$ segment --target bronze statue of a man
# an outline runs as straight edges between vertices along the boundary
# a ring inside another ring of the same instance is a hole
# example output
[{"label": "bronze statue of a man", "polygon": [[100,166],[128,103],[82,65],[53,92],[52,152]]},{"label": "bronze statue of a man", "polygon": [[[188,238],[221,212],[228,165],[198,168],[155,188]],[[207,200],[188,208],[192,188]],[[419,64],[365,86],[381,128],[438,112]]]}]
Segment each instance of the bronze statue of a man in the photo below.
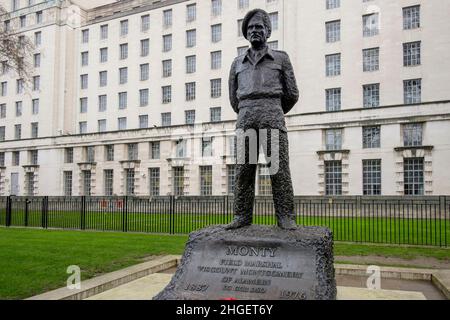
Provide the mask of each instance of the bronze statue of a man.
[{"label": "bronze statue of a man", "polygon": [[[234,60],[231,68],[229,80],[229,93],[231,105],[238,115],[237,126],[237,131],[242,132],[249,130],[261,131],[266,128],[267,138],[258,133],[257,159],[263,138],[268,146],[266,156],[271,157],[271,152],[278,152],[276,167],[279,169],[271,175],[272,190],[278,226],[283,229],[296,229],[293,188],[289,165],[289,157],[288,136],[284,117],[294,106],[299,98],[299,94],[292,65],[286,52],[268,49],[267,41],[270,37],[272,29],[270,17],[264,10],[256,9],[249,12],[243,20],[242,29],[245,38],[251,43],[251,47],[245,53]],[[250,225],[252,221],[252,215],[255,192],[255,176],[257,168],[257,163],[251,163],[249,153],[249,143],[238,143],[237,153],[245,153],[245,161],[237,164],[235,198],[235,217],[233,222],[225,228],[232,230]],[[275,151],[273,146],[275,142],[277,147]],[[279,141],[275,141],[276,136]]]}]

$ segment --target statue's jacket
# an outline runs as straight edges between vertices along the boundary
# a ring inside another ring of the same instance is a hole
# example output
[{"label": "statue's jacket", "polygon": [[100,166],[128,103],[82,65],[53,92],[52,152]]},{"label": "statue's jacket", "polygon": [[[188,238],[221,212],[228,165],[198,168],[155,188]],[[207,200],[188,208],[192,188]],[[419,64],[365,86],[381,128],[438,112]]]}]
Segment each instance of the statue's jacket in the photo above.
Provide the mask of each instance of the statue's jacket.
[{"label": "statue's jacket", "polygon": [[236,113],[238,113],[237,128],[246,130],[251,128],[256,129],[278,129],[287,133],[284,117],[294,106],[299,98],[299,92],[297,86],[293,68],[287,53],[280,51],[267,48],[258,61],[253,61],[249,54],[249,50],[244,54],[236,58],[231,67],[229,79],[229,94],[231,105]]}]

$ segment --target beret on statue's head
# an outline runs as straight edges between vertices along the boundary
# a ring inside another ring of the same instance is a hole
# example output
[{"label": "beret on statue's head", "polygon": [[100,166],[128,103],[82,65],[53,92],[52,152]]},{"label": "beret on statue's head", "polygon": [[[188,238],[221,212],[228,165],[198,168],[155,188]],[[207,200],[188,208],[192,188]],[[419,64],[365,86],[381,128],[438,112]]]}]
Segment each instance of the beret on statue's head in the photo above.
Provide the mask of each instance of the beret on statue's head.
[{"label": "beret on statue's head", "polygon": [[243,20],[242,27],[242,31],[244,36],[248,41],[247,34],[248,25],[251,19],[256,15],[261,15],[264,24],[268,30],[268,39],[271,35],[272,31],[272,25],[271,20],[269,14],[265,11],[261,9],[256,9],[249,11],[246,15]]}]

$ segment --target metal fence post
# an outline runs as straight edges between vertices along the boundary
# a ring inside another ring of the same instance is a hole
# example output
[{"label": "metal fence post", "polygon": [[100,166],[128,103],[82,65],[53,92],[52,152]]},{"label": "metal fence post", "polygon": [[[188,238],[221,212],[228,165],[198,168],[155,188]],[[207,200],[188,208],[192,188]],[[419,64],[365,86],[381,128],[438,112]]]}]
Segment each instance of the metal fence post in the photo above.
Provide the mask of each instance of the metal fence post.
[{"label": "metal fence post", "polygon": [[170,196],[170,217],[169,232],[170,234],[174,234],[175,232],[174,233],[175,227],[174,229],[174,224],[175,218],[174,220],[175,208],[175,196],[171,195],[173,196]]},{"label": "metal fence post", "polygon": [[123,201],[122,212],[122,230],[123,232],[127,232],[128,230],[127,224],[128,208],[128,196],[125,196]]},{"label": "metal fence post", "polygon": [[29,199],[27,198],[25,198],[25,209],[24,222],[24,226],[27,227],[28,227],[29,210]]},{"label": "metal fence post", "polygon": [[11,225],[11,220],[12,204],[12,200],[11,196],[9,196],[7,197],[6,210],[5,225],[6,227],[10,227]]},{"label": "metal fence post", "polygon": [[86,206],[86,196],[82,196],[81,198],[81,202],[80,219],[80,228],[81,230],[85,230],[85,224]]},{"label": "metal fence post", "polygon": [[44,212],[43,210],[44,226],[46,230],[48,227],[48,221],[49,203],[49,198],[50,197],[46,196],[44,198]]}]

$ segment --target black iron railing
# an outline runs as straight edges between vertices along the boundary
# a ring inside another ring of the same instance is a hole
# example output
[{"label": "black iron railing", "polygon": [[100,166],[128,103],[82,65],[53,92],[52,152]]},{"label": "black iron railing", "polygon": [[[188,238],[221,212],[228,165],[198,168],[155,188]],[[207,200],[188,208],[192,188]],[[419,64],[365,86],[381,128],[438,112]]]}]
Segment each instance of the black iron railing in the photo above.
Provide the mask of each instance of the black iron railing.
[{"label": "black iron railing", "polygon": [[[162,197],[82,197],[0,197],[0,225],[9,226],[62,229],[181,234],[186,234],[209,225],[230,223],[233,217],[233,197],[224,196],[210,197],[176,197],[172,196]],[[333,230],[335,241],[395,244],[423,245],[447,247],[450,234],[450,196],[424,197],[363,197],[359,196],[333,197],[316,197],[300,196],[295,198],[295,211],[298,225],[310,225],[326,226]],[[256,197],[254,205],[254,223],[271,225],[276,224],[275,211],[271,197]]]}]

